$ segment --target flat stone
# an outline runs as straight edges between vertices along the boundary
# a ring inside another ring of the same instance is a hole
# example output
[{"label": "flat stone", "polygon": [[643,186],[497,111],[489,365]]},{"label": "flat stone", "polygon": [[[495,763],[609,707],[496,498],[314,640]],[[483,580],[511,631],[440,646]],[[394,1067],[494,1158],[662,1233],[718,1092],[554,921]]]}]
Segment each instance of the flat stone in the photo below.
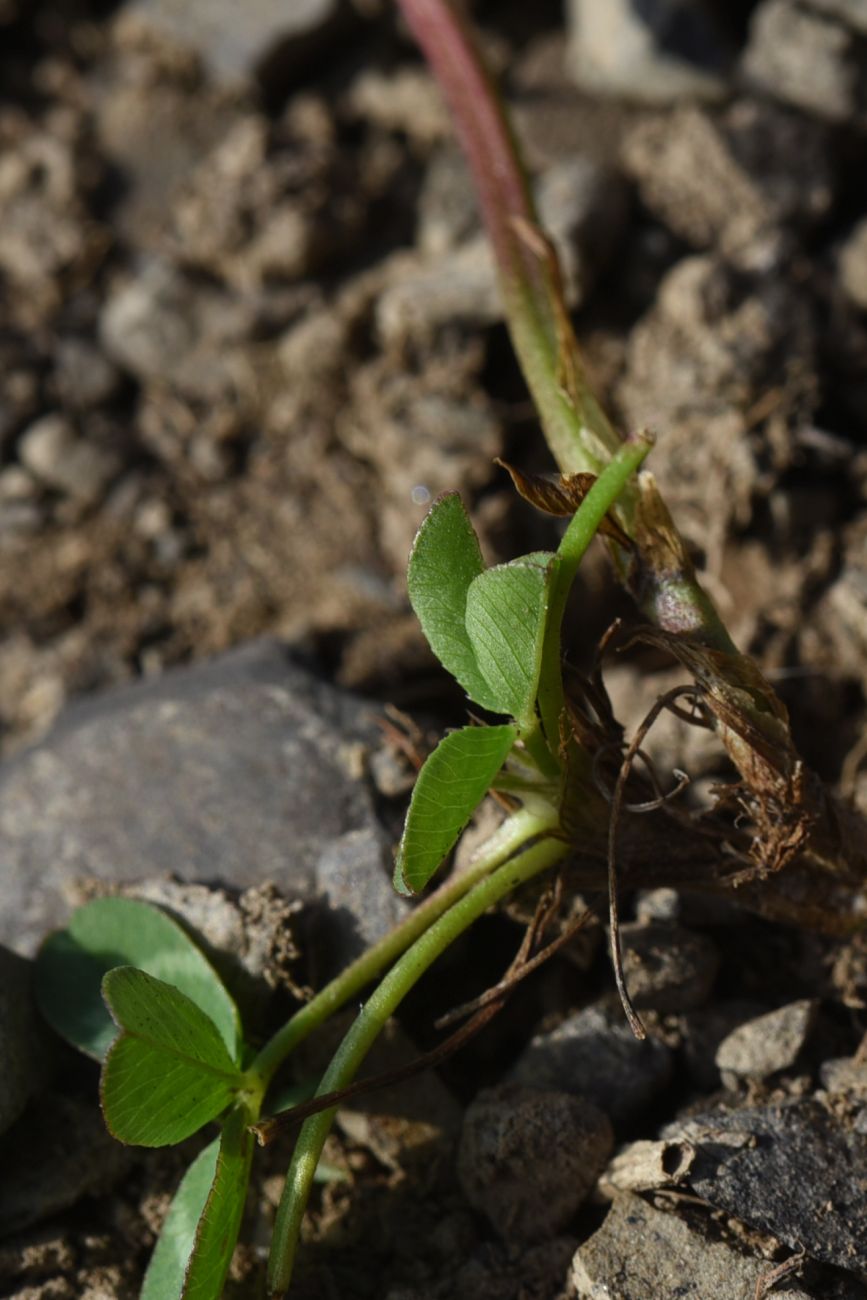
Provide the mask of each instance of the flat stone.
[{"label": "flat stone", "polygon": [[569,1094],[508,1085],[482,1091],[466,1112],[458,1156],[458,1176],[471,1205],[486,1216],[499,1236],[506,1240],[534,1241],[556,1235],[563,1229],[589,1195],[613,1148],[613,1135],[607,1115],[589,1102]]},{"label": "flat stone", "polygon": [[278,57],[294,69],[323,42],[338,33],[347,12],[340,0],[292,0],[288,5],[277,0],[248,0],[242,7],[229,0],[218,0],[214,3],[200,3],[196,0],[128,0],[126,11],[146,26],[186,47],[195,51],[215,78],[232,82],[257,77]]},{"label": "flat stone", "polygon": [[[616,1197],[602,1227],[578,1249],[573,1260],[571,1279],[578,1300],[755,1300],[759,1279],[767,1279],[776,1265],[771,1260],[746,1254],[743,1247],[695,1214],[659,1210],[637,1196],[623,1192]],[[802,1285],[798,1279],[782,1279],[767,1293],[777,1300],[861,1300],[866,1293],[857,1281],[814,1268],[815,1284]]]},{"label": "flat stone", "polygon": [[650,103],[668,103],[683,98],[717,99],[725,94],[730,56],[729,47],[714,23],[709,7],[700,0],[645,0],[639,5],[630,0],[607,0],[604,5],[594,0],[569,0],[566,13],[570,36],[568,67],[575,82],[582,90]]},{"label": "flat stone", "polygon": [[624,974],[631,999],[637,1009],[652,1009],[662,1013],[685,1012],[701,1006],[710,994],[719,966],[719,954],[713,942],[705,936],[674,925],[630,923],[621,927],[621,937]]},{"label": "flat stone", "polygon": [[661,1135],[665,1139],[689,1142],[696,1153],[685,1179],[686,1186],[711,1205],[774,1237],[796,1250],[803,1247],[812,1258],[862,1275],[867,1273],[867,1204],[863,1190],[867,1183],[867,1137],[854,1132],[816,1100],[806,1099],[760,1108],[712,1112],[666,1126]]},{"label": "flat stone", "polygon": [[633,1035],[619,1007],[612,1011],[598,1007],[588,1007],[567,1019],[554,1030],[534,1036],[508,1075],[511,1082],[533,1087],[559,1090],[584,1097],[605,1111],[616,1126],[631,1122],[651,1105],[668,1084],[672,1067],[672,1053],[665,1044],[652,1038],[640,1043]]},{"label": "flat stone", "polygon": [[812,12],[792,0],[765,0],[753,14],[749,40],[743,56],[743,69],[749,81],[778,98],[832,122],[845,122],[863,115],[865,76],[862,38],[846,27],[817,12]]},{"label": "flat stone", "polygon": [[334,842],[340,842],[345,871],[350,834],[361,835],[355,901],[362,917],[379,891],[392,896],[385,868],[389,840],[376,817],[371,793],[359,767],[363,743],[373,735],[373,707],[356,697],[336,691],[290,659],[281,644],[266,639],[225,656],[71,706],[43,742],[0,768],[0,853],[5,864],[0,891],[0,939],[21,953],[32,953],[48,929],[65,921],[78,880],[95,879],[118,884],[169,874],[183,881],[223,885],[237,891],[272,880],[288,899],[318,896],[320,862],[328,889],[333,884]]},{"label": "flat stone", "polygon": [[711,1300],[711,1296],[727,1300],[753,1300],[757,1278],[770,1268],[766,1261],[748,1256],[724,1240],[715,1241],[678,1214],[662,1212],[631,1193],[618,1193],[602,1226],[574,1255],[571,1279],[579,1300],[680,1300]]},{"label": "flat stone", "polygon": [[818,1007],[814,1000],[800,1000],[739,1025],[722,1040],[716,1051],[715,1061],[723,1076],[727,1073],[743,1079],[764,1079],[782,1070],[791,1068],[804,1046],[815,1023]]}]

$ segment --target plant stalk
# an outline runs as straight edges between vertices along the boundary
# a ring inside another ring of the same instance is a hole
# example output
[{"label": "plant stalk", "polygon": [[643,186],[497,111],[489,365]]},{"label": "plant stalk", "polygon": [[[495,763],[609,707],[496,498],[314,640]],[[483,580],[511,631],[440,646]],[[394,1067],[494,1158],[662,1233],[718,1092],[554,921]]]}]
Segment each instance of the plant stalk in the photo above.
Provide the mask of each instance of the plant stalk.
[{"label": "plant stalk", "polygon": [[556,553],[543,646],[539,693],[539,707],[548,744],[555,753],[559,752],[561,719],[565,709],[561,664],[561,630],[568,597],[584,555],[604,518],[652,447],[652,440],[644,436],[625,443],[602,471],[570,522]]},{"label": "plant stalk", "polygon": [[277,1070],[294,1048],[336,1011],[353,998],[404,952],[450,908],[482,879],[507,860],[529,841],[554,829],[557,824],[557,811],[536,808],[532,811],[523,809],[511,815],[477,853],[467,868],[449,879],[412,911],[406,919],[360,956],[291,1017],[263,1047],[247,1071],[248,1076],[266,1090]]},{"label": "plant stalk", "polygon": [[[366,1055],[392,1013],[427,969],[475,920],[506,895],[565,856],[569,848],[561,841],[546,837],[480,880],[423,933],[398,961],[372,993],[338,1049],[317,1090],[317,1095],[344,1088],[351,1082]],[[291,1279],[300,1229],[313,1179],[336,1107],[307,1119],[300,1131],[275,1222],[269,1266],[269,1292],[272,1297],[283,1297]]]}]

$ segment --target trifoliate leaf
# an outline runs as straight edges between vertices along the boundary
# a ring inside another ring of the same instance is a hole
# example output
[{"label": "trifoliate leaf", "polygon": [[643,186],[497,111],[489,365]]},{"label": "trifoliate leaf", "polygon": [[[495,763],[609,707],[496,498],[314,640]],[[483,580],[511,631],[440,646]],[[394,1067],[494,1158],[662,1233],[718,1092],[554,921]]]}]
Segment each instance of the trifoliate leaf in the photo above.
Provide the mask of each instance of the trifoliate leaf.
[{"label": "trifoliate leaf", "polygon": [[81,1050],[102,1060],[117,1033],[100,993],[105,972],[117,966],[134,966],[180,989],[200,1007],[216,1025],[231,1056],[238,1057],[242,1031],[237,1007],[209,961],[183,928],[162,910],[139,900],[113,897],[92,900],[74,913],[66,929],[49,936],[37,956],[36,989],[40,1009],[55,1030]]},{"label": "trifoliate leaf", "polygon": [[158,1147],[179,1142],[225,1110],[243,1084],[243,1076],[230,1056],[216,1024],[190,999],[174,987],[131,967],[119,967],[109,972],[103,980],[103,994],[121,1033],[106,1057],[101,1076],[101,1094],[104,1117],[111,1133],[124,1143]]}]

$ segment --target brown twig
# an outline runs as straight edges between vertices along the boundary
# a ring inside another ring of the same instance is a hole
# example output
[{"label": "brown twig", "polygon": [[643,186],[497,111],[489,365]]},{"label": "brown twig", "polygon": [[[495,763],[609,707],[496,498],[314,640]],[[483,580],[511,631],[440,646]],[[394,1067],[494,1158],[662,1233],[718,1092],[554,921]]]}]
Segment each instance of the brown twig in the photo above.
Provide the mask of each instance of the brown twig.
[{"label": "brown twig", "polygon": [[607,864],[609,907],[609,920],[612,960],[616,985],[626,1017],[635,1036],[640,1040],[646,1039],[646,1031],[635,1009],[628,992],[623,971],[617,888],[616,845],[620,817],[623,810],[626,785],[634,762],[649,731],[662,711],[685,693],[695,694],[696,688],[692,686],[679,686],[667,692],[656,701],[637,730],[624,756],[611,801],[609,825]]},{"label": "brown twig", "polygon": [[807,1254],[802,1246],[796,1254],[767,1272],[760,1274],[756,1281],[755,1294],[755,1300],[763,1300],[771,1288],[781,1281],[798,1271],[803,1264]]}]

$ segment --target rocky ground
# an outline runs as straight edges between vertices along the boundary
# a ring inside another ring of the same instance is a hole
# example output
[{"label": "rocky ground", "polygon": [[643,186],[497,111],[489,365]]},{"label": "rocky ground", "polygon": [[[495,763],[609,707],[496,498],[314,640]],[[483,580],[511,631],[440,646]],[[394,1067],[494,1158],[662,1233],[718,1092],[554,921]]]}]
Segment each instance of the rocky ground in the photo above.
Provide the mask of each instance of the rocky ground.
[{"label": "rocky ground", "polygon": [[[510,353],[465,170],[434,86],[385,1],[0,0],[0,675],[2,904],[0,1294],[21,1299],[132,1297],[186,1152],[141,1158],[103,1135],[92,1072],[46,1037],[28,1003],[29,957],[74,901],[107,889],[135,890],[179,912],[228,958],[228,974],[263,1033],[300,985],[318,984],[401,914],[387,871],[410,780],[374,721],[388,703],[413,713],[426,731],[463,714],[420,637],[402,581],[412,535],[433,496],[459,486],[492,560],[551,542],[491,462],[500,453],[531,469],[549,464]],[[501,76],[547,223],[562,251],[577,330],[596,383],[622,426],[658,432],[652,467],[735,639],[759,660],[789,707],[800,751],[824,778],[863,803],[867,624],[867,16],[862,0],[514,3],[476,4],[488,58]],[[625,936],[629,974],[654,1032],[641,1046],[622,1024],[599,932],[528,984],[486,1034],[443,1072],[342,1114],[310,1225],[297,1296],[437,1300],[441,1297],[752,1300],[762,1279],[789,1300],[867,1296],[867,1071],[862,1061],[867,964],[864,942],[830,943],[661,891],[634,900]],[[397,1058],[426,1043],[433,1017],[499,977],[521,932],[493,917],[411,1004],[384,1052]],[[262,1172],[229,1293],[255,1296],[287,1150],[280,1146]],[[612,663],[606,681],[627,727],[679,676],[647,651]],[[585,657],[622,603],[598,554],[582,576],[574,655]],[[656,759],[709,782],[721,769],[718,747],[672,723],[651,742]],[[802,1250],[799,1269],[771,1276]]]}]

